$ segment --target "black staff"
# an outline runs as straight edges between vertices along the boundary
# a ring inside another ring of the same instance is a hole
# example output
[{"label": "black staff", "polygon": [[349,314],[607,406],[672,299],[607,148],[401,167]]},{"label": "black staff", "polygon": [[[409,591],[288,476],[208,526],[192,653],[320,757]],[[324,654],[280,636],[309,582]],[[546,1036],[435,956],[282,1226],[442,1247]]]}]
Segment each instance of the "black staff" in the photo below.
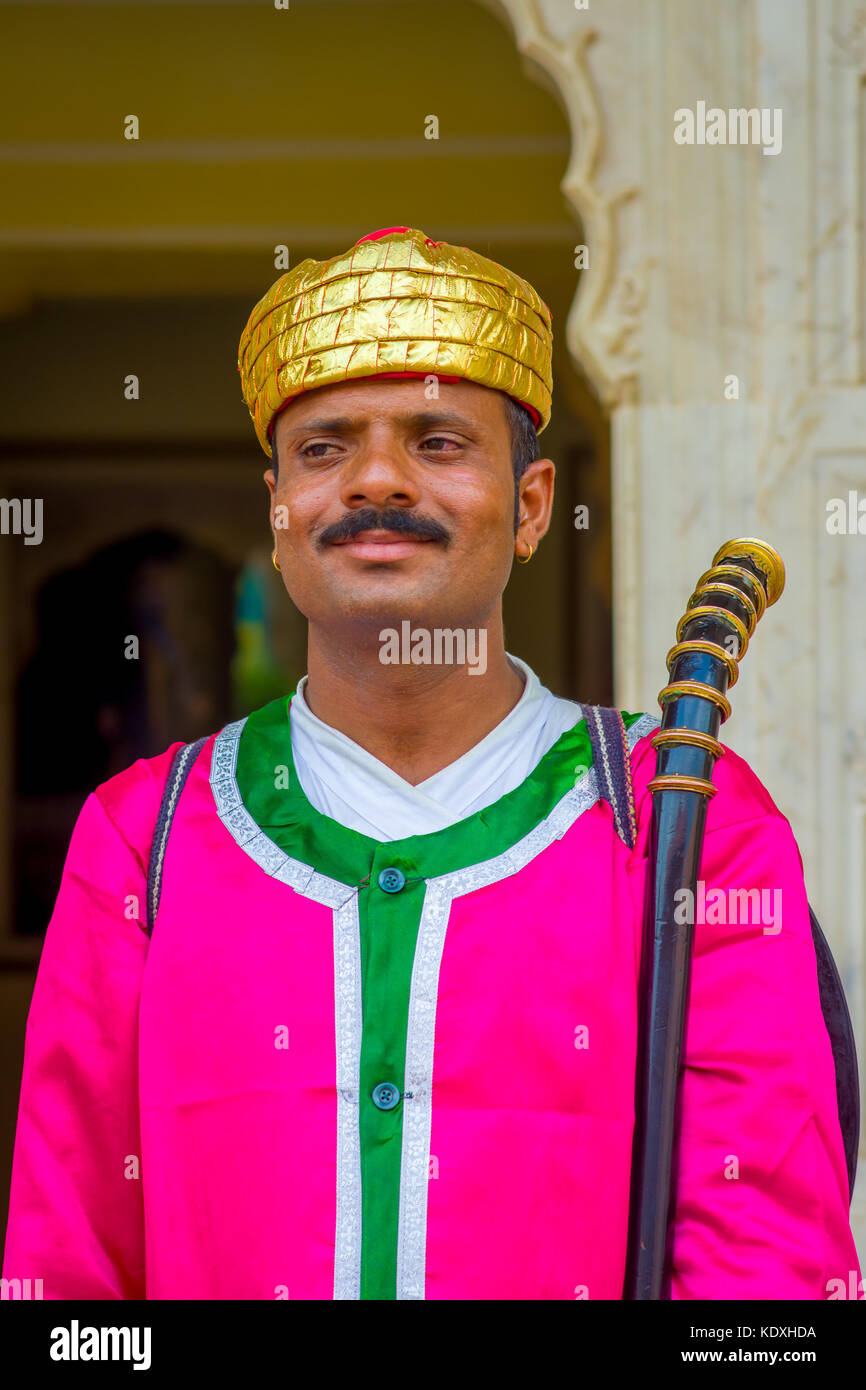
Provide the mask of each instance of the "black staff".
[{"label": "black staff", "polygon": [[776,552],[763,541],[748,538],[729,541],[714,556],[712,568],[702,575],[677,627],[677,641],[666,657],[671,682],[660,692],[661,728],[652,741],[658,751],[656,776],[649,784],[653,799],[639,994],[639,1026],[636,1083],[636,1104],[627,1259],[624,1299],[657,1300],[670,1298],[670,1221],[676,1198],[679,1087],[690,975],[693,921],[675,922],[678,890],[689,889],[694,904],[708,798],[716,793],[711,780],[714,761],[723,751],[717,737],[721,722],[731,714],[725,692],[738,680],[738,665],[764,609],[779,598],[785,583],[784,565]]}]

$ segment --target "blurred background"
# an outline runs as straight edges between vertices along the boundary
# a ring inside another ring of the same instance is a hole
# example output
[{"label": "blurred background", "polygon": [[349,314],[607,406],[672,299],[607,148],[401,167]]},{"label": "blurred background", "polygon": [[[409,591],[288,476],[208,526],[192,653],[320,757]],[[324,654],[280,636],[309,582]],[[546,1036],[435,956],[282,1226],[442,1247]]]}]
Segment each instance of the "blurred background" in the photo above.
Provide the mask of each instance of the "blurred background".
[{"label": "blurred background", "polygon": [[[788,592],[763,623],[724,733],[764,780],[798,836],[811,897],[842,972],[863,1056],[866,967],[866,644],[854,618],[866,581],[865,539],[827,535],[824,500],[866,488],[863,235],[866,19],[854,0],[498,0],[124,0],[0,3],[0,381],[0,497],[43,500],[43,539],[31,545],[0,518],[0,1192],[7,1192],[26,1017],[39,952],[77,812],[93,787],[136,760],[211,731],[295,686],[305,669],[305,627],[271,566],[263,456],[241,397],[236,361],[239,336],[253,305],[288,264],[335,255],[375,229],[404,224],[488,255],[530,280],[553,311],[554,415],[541,444],[558,465],[554,524],[530,567],[516,567],[505,597],[506,641],[558,695],[654,711],[677,618],[717,547],[732,535],[762,535],[788,564]],[[697,104],[784,110],[783,149],[682,147],[673,142],[674,110]],[[575,507],[588,507],[589,526],[575,529]]]}]

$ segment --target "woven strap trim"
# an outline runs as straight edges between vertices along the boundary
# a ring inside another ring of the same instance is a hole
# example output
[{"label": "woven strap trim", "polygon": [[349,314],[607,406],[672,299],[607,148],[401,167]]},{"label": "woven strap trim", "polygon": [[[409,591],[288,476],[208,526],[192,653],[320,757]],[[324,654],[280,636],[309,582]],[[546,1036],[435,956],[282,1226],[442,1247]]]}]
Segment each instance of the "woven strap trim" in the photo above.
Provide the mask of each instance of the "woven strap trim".
[{"label": "woven strap trim", "polygon": [[198,753],[206,741],[206,735],[193,743],[185,745],[175,753],[164,791],[154,831],[147,878],[147,934],[151,935],[156,917],[161,891],[163,864],[171,824],[181,792]]},{"label": "woven strap trim", "polygon": [[593,761],[601,797],[611,805],[617,834],[629,848],[633,848],[637,837],[636,814],[628,747],[625,728],[619,710],[605,707],[582,705],[593,752]]}]

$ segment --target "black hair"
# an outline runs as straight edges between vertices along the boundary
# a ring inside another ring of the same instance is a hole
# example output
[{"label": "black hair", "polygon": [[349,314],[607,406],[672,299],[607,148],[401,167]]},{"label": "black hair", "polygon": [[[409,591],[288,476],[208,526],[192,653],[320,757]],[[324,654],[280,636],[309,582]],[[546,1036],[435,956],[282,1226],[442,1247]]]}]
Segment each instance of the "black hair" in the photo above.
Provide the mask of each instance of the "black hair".
[{"label": "black hair", "polygon": [[[540,457],[540,453],[537,434],[532,418],[527,409],[505,393],[501,393],[504,397],[506,408],[506,414],[511,436],[512,462],[515,487],[515,500],[514,521],[516,534],[519,519],[518,512],[519,503],[518,490],[519,481],[530,464]],[[278,475],[278,463],[275,427],[271,436],[272,457],[271,464],[276,479]]]},{"label": "black hair", "polygon": [[518,483],[529,465],[540,457],[540,452],[537,434],[532,418],[526,408],[509,396],[505,396],[507,416],[511,435],[512,459],[515,487],[514,520],[515,535],[517,533],[519,522],[519,504]]}]

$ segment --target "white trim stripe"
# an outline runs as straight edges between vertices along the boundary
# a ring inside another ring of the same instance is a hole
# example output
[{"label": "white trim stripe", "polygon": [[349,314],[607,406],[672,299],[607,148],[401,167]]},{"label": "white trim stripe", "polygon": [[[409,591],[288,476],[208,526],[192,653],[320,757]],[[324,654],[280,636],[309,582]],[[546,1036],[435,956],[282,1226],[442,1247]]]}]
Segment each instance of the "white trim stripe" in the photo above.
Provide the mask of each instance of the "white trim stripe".
[{"label": "white trim stripe", "polygon": [[337,1082],[337,1162],[334,1287],[334,1300],[359,1300],[361,1287],[362,1219],[362,1184],[359,1115],[360,1087],[360,1066],[363,1026],[361,952],[357,889],[352,899],[333,911],[333,931],[335,986],[335,1027]]},{"label": "white trim stripe", "polygon": [[215,738],[210,778],[217,813],[236,843],[267,873],[305,897],[332,909],[335,1009],[335,1034],[337,1102],[334,1300],[360,1300],[362,1213],[361,1153],[359,1125],[360,1063],[363,1023],[361,973],[361,953],[358,891],[289,856],[260,830],[242,802],[236,776],[238,746],[246,718],[227,725]]}]

